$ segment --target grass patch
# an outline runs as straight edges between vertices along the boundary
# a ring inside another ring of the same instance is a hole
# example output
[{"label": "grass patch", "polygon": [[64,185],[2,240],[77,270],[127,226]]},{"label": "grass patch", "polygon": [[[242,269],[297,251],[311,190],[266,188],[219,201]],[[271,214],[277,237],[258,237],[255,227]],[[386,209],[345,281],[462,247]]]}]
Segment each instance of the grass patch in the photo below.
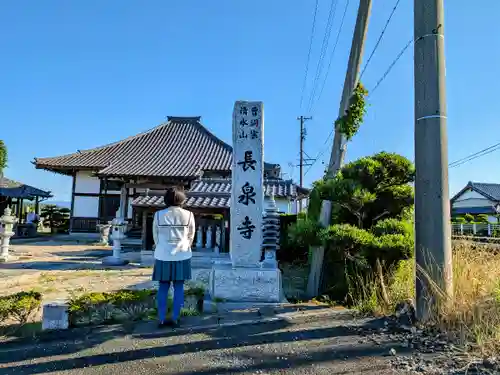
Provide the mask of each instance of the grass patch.
[{"label": "grass patch", "polygon": [[[449,299],[445,297],[445,293],[439,289],[436,285],[432,286],[432,294],[435,302],[430,313],[431,319],[427,324],[446,332],[457,342],[470,350],[486,355],[498,355],[500,351],[500,253],[491,250],[487,245],[459,241],[453,243],[453,297]],[[414,300],[414,259],[401,261],[393,272],[387,274],[393,275],[387,280],[382,279],[364,280],[358,277],[351,281],[351,285],[356,285],[351,294],[354,307],[365,313],[389,315],[393,313],[396,305],[401,301]]]},{"label": "grass patch", "polygon": [[57,280],[56,276],[48,274],[44,272],[42,273],[41,273],[39,277],[39,281],[42,283],[47,283],[52,282]]}]

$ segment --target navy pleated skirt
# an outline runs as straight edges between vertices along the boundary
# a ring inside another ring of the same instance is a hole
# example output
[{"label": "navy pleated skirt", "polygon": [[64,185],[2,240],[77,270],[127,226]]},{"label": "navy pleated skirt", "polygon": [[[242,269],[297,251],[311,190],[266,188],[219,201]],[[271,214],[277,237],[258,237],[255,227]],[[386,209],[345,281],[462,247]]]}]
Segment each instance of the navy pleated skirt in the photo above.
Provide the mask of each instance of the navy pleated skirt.
[{"label": "navy pleated skirt", "polygon": [[153,281],[169,282],[172,281],[183,281],[191,279],[191,259],[188,259],[180,261],[162,261],[156,259],[154,264],[153,273],[152,277]]}]

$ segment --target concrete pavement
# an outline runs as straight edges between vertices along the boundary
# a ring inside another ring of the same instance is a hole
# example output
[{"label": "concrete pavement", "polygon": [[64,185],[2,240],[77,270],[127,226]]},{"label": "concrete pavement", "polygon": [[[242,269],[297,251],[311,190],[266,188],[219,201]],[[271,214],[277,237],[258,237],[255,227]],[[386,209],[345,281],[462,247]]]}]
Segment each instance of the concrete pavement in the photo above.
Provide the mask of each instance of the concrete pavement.
[{"label": "concrete pavement", "polygon": [[328,315],[289,320],[280,320],[263,323],[221,327],[198,330],[155,330],[151,325],[133,330],[103,330],[74,340],[58,341],[19,346],[0,347],[0,374],[166,374],[298,374],[402,374],[401,370],[394,372],[391,368],[389,352],[394,348],[398,354],[409,350],[398,342],[392,342],[389,335],[375,343],[360,332],[360,328],[370,324],[368,320],[352,321],[332,318]]}]

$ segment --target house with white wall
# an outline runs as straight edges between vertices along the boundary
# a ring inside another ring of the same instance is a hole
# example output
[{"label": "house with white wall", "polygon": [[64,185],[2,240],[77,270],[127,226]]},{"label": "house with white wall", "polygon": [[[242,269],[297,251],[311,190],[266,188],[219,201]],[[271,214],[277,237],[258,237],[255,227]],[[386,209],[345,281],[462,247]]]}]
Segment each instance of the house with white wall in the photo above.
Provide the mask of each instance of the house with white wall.
[{"label": "house with white wall", "polygon": [[466,186],[451,199],[450,203],[452,216],[462,216],[466,214],[478,215],[479,214],[486,214],[489,218],[489,222],[494,223],[498,223],[497,216],[500,210],[500,184],[490,183],[469,182]]}]

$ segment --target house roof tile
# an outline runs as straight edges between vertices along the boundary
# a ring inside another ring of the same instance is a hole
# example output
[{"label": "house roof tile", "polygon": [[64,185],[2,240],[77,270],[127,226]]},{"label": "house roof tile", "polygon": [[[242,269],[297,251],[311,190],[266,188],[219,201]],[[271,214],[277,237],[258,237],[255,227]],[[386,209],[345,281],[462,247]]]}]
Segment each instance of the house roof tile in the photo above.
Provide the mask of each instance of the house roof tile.
[{"label": "house roof tile", "polygon": [[451,200],[452,203],[458,199],[463,193],[469,190],[473,190],[489,199],[493,201],[500,202],[500,184],[492,183],[484,183],[474,182],[470,181],[465,187],[454,196]]},{"label": "house roof tile", "polygon": [[[190,190],[186,193],[187,199],[185,206],[189,208],[230,208],[231,184],[231,179],[202,179],[193,183]],[[305,194],[308,190],[299,187],[290,180],[268,179],[264,181],[265,196],[269,196],[272,192],[276,198],[296,198],[300,193]],[[132,205],[139,207],[164,207],[163,196],[140,196],[133,200]]]},{"label": "house roof tile", "polygon": [[483,194],[496,201],[500,201],[500,184],[490,183],[483,183],[471,182],[471,185],[480,193],[482,192]]},{"label": "house roof tile", "polygon": [[[200,177],[203,171],[230,171],[232,162],[232,147],[215,136],[200,123],[200,117],[168,117],[168,121],[148,131],[108,145],[67,155],[45,158],[36,158],[34,162],[37,168],[56,171],[76,169],[93,169],[103,176],[145,176],[195,178]],[[266,163],[265,169],[272,169],[275,165]]]},{"label": "house roof tile", "polygon": [[3,176],[0,176],[0,196],[4,196],[9,197],[30,199],[37,196],[45,198],[48,198],[52,196],[50,192],[44,191],[40,189],[24,184],[20,182],[9,179]]}]

